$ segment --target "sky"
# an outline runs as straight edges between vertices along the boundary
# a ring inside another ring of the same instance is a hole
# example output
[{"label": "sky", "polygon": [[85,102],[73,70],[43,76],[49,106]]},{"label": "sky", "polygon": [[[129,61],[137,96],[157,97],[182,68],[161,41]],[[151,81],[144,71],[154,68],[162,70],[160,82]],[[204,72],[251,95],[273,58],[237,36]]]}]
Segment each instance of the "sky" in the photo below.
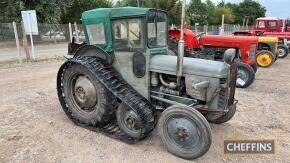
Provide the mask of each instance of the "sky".
[{"label": "sky", "polygon": [[[266,16],[271,17],[286,18],[290,17],[290,0],[256,0],[258,1],[264,6],[266,7],[267,11]],[[243,0],[225,0],[225,2],[238,3],[242,1]],[[217,4],[222,0],[211,0]]]}]

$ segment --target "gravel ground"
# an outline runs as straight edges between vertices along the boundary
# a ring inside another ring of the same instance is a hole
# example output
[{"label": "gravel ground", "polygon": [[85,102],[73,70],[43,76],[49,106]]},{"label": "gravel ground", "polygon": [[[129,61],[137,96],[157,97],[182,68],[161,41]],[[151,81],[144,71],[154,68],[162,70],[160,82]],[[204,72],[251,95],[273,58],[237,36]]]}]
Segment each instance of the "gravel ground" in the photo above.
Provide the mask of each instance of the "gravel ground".
[{"label": "gravel ground", "polygon": [[[163,146],[155,130],[149,138],[133,145],[129,145],[94,132],[84,129],[73,124],[64,114],[57,98],[56,91],[56,74],[61,62],[59,61],[52,61],[21,65],[5,66],[0,67],[0,162],[67,162],[71,163],[76,162],[187,162],[187,161],[176,157],[167,152]],[[290,162],[289,154],[290,150],[290,80],[290,57],[283,60],[278,60],[271,68],[258,70],[255,83],[250,88],[237,90],[236,97],[239,101],[238,110],[234,118],[230,121],[221,125],[211,125],[213,137],[212,145],[209,151],[202,157],[189,162],[284,162]],[[246,138],[244,137],[257,138],[272,138],[276,139],[276,154],[269,156],[223,156],[221,152],[221,143],[223,138]]]}]

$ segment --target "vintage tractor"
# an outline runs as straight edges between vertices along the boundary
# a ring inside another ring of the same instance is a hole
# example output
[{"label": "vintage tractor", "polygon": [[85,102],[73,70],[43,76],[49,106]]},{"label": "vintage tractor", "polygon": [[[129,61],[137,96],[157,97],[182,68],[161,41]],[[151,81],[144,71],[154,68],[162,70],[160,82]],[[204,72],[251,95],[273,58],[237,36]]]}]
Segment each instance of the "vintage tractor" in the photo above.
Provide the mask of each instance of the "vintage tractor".
[{"label": "vintage tractor", "polygon": [[274,37],[278,37],[279,39],[278,52],[278,57],[280,58],[284,58],[288,55],[290,48],[290,20],[288,19],[280,19],[272,17],[269,17],[259,18],[255,20],[253,25],[253,29],[248,29],[248,23],[249,17],[245,15],[241,31],[240,29],[238,30],[233,33],[234,35],[245,36],[257,36]]},{"label": "vintage tractor", "polygon": [[[192,31],[188,28],[185,22],[184,30],[185,52],[185,56],[188,57],[207,59],[221,61],[223,61],[224,52],[228,49],[232,48],[236,49],[235,59],[237,63],[238,70],[237,87],[241,88],[245,88],[249,86],[253,83],[255,78],[255,74],[257,70],[256,57],[258,38],[256,37],[232,36],[219,36],[207,35],[203,36],[204,33],[197,35]],[[168,31],[169,41],[169,48],[177,55],[178,42],[180,37],[180,29],[172,29]]]},{"label": "vintage tractor", "polygon": [[233,61],[235,53],[234,48],[226,51],[222,62],[193,58],[183,57],[183,44],[180,42],[180,52],[178,56],[170,56],[167,44],[167,13],[161,10],[145,8],[126,7],[122,8],[101,8],[85,11],[81,18],[86,39],[84,44],[69,43],[69,52],[74,55],[60,67],[57,77],[57,90],[60,103],[67,116],[76,124],[128,143],[133,143],[147,137],[157,125],[157,120],[159,116],[158,131],[161,139],[168,151],[177,156],[187,159],[193,159],[201,156],[209,150],[212,141],[211,130],[208,122],[219,124],[229,121],[234,115],[236,111],[237,100],[235,100],[236,65]]},{"label": "vintage tractor", "polygon": [[278,46],[278,38],[276,37],[259,37],[258,50],[258,52],[256,57],[256,61],[258,65],[258,66],[263,67],[270,67],[278,58],[278,54],[277,50]]}]

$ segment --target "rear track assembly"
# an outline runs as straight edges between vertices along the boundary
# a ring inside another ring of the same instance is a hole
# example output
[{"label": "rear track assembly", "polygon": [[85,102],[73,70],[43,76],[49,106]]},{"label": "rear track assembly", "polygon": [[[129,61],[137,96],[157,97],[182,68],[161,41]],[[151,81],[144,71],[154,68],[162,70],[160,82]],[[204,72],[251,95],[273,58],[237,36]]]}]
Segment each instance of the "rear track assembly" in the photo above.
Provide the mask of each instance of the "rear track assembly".
[{"label": "rear track assembly", "polygon": [[57,78],[57,87],[58,97],[60,101],[61,105],[63,109],[67,115],[75,124],[93,131],[100,132],[110,137],[115,138],[128,143],[133,143],[139,140],[135,139],[125,134],[119,127],[115,119],[108,124],[103,127],[97,126],[91,126],[87,124],[81,123],[72,116],[68,108],[63,91],[63,75],[67,68],[74,64],[78,64],[83,66],[93,73],[97,80],[101,82],[108,90],[135,112],[140,116],[141,120],[140,128],[141,127],[145,129],[142,133],[141,139],[149,135],[156,125],[156,117],[154,113],[154,108],[147,99],[142,96],[136,91],[116,72],[112,66],[106,66],[97,60],[97,58],[92,57],[78,56],[67,61],[62,65],[58,73]]}]

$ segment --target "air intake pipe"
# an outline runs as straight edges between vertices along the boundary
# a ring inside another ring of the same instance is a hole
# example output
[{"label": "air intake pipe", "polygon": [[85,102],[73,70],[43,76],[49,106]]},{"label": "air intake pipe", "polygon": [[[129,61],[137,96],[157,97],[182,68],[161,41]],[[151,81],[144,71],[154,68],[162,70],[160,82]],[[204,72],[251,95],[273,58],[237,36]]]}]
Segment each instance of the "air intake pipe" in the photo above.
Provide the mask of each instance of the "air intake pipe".
[{"label": "air intake pipe", "polygon": [[183,0],[182,3],[182,9],[181,24],[180,39],[178,43],[178,50],[177,65],[176,70],[177,82],[177,86],[180,86],[181,84],[181,79],[183,71],[183,66],[184,50],[184,26],[185,10],[185,0]]}]

